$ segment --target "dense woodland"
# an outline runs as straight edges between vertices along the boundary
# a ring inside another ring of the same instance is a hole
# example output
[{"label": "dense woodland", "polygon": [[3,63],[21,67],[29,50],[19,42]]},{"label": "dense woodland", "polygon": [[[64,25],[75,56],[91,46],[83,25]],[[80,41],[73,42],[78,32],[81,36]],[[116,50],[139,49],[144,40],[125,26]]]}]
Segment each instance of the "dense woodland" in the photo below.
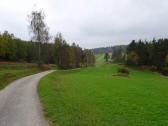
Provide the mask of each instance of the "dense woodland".
[{"label": "dense woodland", "polygon": [[133,40],[129,45],[127,49],[128,56],[127,60],[127,64],[132,65],[142,66],[143,65],[150,66],[154,66],[158,68],[166,67],[168,64],[168,58],[168,39],[162,39],[156,40],[154,39],[153,41],[149,42],[140,40],[137,42]]},{"label": "dense woodland", "polygon": [[57,64],[59,67],[64,69],[81,67],[85,66],[94,65],[95,61],[95,58],[93,53],[91,50],[83,49],[74,43],[70,46],[62,36],[61,33],[58,33],[53,43],[48,43],[46,42],[42,43],[30,41],[24,41],[15,37],[14,35],[9,33],[6,30],[5,32],[0,34],[0,60],[3,61],[25,61],[31,63],[37,63],[39,58],[38,52],[39,46],[40,44],[41,48],[41,61],[46,64]]},{"label": "dense woodland", "polygon": [[[113,62],[122,63],[132,66],[140,67],[145,66],[146,66],[152,70],[154,71],[158,71],[166,75],[168,75],[168,39],[160,39],[156,40],[154,39],[151,41],[143,41],[141,40],[137,41],[133,40],[127,47],[126,50],[123,48],[114,48],[112,51],[112,53],[111,58]],[[106,52],[104,57],[107,62],[110,57],[110,54]]]},{"label": "dense woodland", "polygon": [[133,40],[129,45],[127,49],[127,59],[126,63],[129,65],[136,66],[149,66],[154,70],[161,71],[162,73],[167,75],[168,73],[168,39],[163,39],[155,40],[155,39],[152,41],[144,41],[140,40],[137,42]]}]

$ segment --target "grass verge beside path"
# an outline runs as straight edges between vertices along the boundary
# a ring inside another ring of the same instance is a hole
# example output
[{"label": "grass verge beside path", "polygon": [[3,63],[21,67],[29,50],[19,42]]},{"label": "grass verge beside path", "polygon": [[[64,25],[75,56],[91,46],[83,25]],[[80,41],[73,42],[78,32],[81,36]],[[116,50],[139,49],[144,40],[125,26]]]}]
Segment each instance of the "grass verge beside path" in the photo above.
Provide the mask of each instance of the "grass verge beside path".
[{"label": "grass verge beside path", "polygon": [[0,90],[7,86],[9,83],[15,80],[23,77],[26,76],[37,73],[43,71],[43,70],[38,68],[36,64],[20,63],[14,63],[4,62],[0,62]]},{"label": "grass verge beside path", "polygon": [[52,121],[54,126],[72,126],[167,126],[168,124],[168,85],[168,80],[160,76],[159,74],[146,71],[131,70],[130,78],[124,77],[111,76],[117,71],[118,65],[105,64],[106,65],[83,69],[78,70],[60,71],[56,71],[52,73],[41,79],[39,86],[39,93],[42,102],[44,106],[44,110],[48,118]]}]

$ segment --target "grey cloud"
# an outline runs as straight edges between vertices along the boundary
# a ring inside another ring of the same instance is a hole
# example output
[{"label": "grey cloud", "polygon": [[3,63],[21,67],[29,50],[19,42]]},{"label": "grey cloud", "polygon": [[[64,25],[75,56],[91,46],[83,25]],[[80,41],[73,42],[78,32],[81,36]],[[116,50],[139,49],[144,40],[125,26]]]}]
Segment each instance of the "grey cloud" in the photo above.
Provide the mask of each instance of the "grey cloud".
[{"label": "grey cloud", "polygon": [[6,0],[1,2],[0,7],[0,15],[1,19],[0,22],[0,26],[1,32],[4,30],[9,30],[9,32],[13,32],[17,37],[24,39],[28,39],[30,38],[27,27],[26,16],[32,9],[35,3],[39,8],[43,8],[46,14],[46,20],[50,28],[51,35],[54,35],[58,32],[62,32],[66,40],[71,43],[76,42],[83,47],[92,48],[92,47],[107,46],[121,44],[127,44],[133,39],[140,39],[138,38],[147,39],[151,39],[154,37],[166,37],[168,32],[168,17],[167,19],[168,11],[168,0],[105,0],[25,0],[24,2],[21,0],[14,0],[11,2],[10,0]]}]

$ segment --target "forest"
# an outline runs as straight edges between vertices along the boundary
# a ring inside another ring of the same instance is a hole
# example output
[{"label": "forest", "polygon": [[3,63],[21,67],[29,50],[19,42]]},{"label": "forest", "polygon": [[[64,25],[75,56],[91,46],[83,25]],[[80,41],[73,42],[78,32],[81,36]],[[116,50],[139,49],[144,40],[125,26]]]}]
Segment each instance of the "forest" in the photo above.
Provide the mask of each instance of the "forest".
[{"label": "forest", "polygon": [[41,48],[40,57],[41,62],[47,64],[55,64],[59,67],[63,69],[74,68],[82,67],[92,65],[94,65],[95,61],[95,58],[93,53],[91,50],[83,49],[74,43],[71,45],[67,43],[65,39],[64,40],[61,34],[62,33],[58,33],[54,39],[54,42],[46,42],[42,43],[30,41],[24,41],[15,37],[13,34],[8,33],[8,31],[6,31],[0,34],[0,61],[10,61],[21,62],[38,63],[39,59],[39,44]]},{"label": "forest", "polygon": [[122,47],[117,48],[113,48],[111,57],[110,54],[107,52],[104,57],[106,60],[107,61],[111,58],[113,62],[118,63],[127,64],[125,65],[136,67],[138,68],[147,67],[151,70],[154,71],[158,71],[165,75],[168,75],[168,40],[167,38],[163,38],[161,39],[157,39],[159,40],[154,39],[151,41],[145,41],[141,40],[137,41],[133,40],[130,44],[128,44],[126,48],[120,48]]}]

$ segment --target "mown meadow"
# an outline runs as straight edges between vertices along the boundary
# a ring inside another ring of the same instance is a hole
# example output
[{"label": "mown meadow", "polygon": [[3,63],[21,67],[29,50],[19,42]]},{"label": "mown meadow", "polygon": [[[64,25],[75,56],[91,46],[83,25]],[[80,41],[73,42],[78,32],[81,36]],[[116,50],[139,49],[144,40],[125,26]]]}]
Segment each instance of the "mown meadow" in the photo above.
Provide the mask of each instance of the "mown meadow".
[{"label": "mown meadow", "polygon": [[56,71],[48,75],[41,80],[38,88],[40,97],[43,104],[44,109],[46,117],[52,122],[51,125],[55,126],[59,125],[60,126],[168,126],[168,79],[164,77],[157,73],[153,73],[149,71],[146,71],[130,69],[130,75],[127,77],[112,76],[117,72],[119,65],[113,64],[107,64],[103,63],[103,56],[100,55],[96,57],[97,59],[97,66],[87,68],[72,70],[60,71]]}]

